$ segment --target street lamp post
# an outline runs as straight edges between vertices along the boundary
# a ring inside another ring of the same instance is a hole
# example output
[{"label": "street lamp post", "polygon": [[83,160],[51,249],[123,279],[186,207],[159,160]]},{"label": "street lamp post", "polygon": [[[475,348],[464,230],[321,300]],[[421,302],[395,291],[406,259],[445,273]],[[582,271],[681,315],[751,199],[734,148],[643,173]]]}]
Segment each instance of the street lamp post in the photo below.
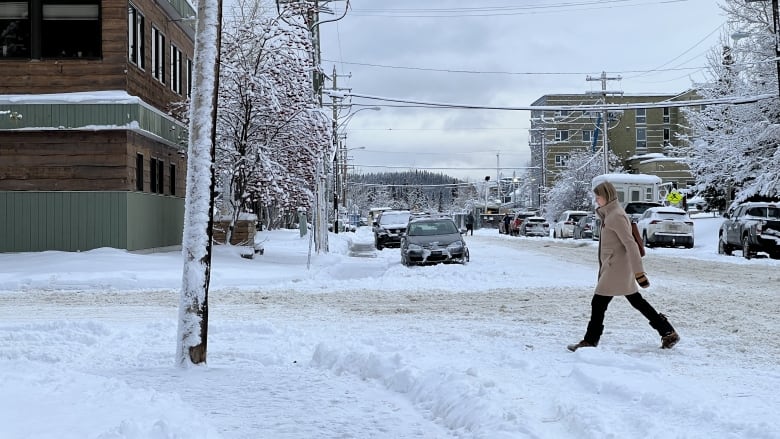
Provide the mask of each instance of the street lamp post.
[{"label": "street lamp post", "polygon": [[333,229],[334,233],[338,234],[339,224],[338,220],[339,214],[338,205],[339,207],[339,194],[341,191],[340,185],[339,156],[343,152],[344,156],[346,153],[342,151],[344,144],[339,142],[340,130],[344,131],[349,123],[355,115],[364,110],[380,111],[381,107],[364,107],[353,112],[348,115],[339,123],[338,119],[333,118],[333,137],[334,150],[333,161],[333,200],[334,218]]}]

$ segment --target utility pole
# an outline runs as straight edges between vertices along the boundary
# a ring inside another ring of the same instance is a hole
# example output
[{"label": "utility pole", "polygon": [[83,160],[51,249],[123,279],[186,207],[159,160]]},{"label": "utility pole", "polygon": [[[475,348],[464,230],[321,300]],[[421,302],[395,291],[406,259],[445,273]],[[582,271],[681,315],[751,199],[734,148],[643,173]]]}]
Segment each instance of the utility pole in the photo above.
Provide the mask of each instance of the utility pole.
[{"label": "utility pole", "polygon": [[[618,94],[622,95],[623,91],[608,91],[606,87],[607,81],[614,80],[620,81],[622,78],[621,76],[611,77],[607,77],[606,73],[603,71],[599,77],[591,77],[589,74],[586,78],[587,81],[601,81],[601,93],[604,105],[607,105],[607,98],[608,94],[613,95]],[[603,137],[603,161],[604,173],[609,173],[608,150],[608,113],[606,107],[602,111]]]},{"label": "utility pole", "polygon": [[[216,146],[216,129],[220,66],[218,62],[221,44],[222,0],[201,0],[198,4],[193,78],[194,82],[192,101],[190,111],[190,120],[184,224],[182,251],[184,258],[183,276],[179,307],[179,323],[176,357],[177,364],[181,367],[207,363],[208,299],[212,259],[213,220],[216,186],[215,170]],[[216,52],[216,58],[209,55]]]},{"label": "utility pole", "polygon": [[332,109],[332,130],[333,166],[332,170],[333,178],[333,199],[334,221],[334,233],[339,234],[339,202],[340,200],[343,204],[346,200],[344,188],[345,183],[344,178],[346,174],[346,165],[342,163],[346,155],[346,145],[341,141],[341,136],[339,132],[339,110],[343,107],[349,108],[351,105],[342,106],[341,102],[343,98],[339,97],[337,91],[347,90],[338,87],[338,77],[341,76],[351,77],[351,75],[338,75],[334,64],[332,72],[332,88],[331,101],[330,105]]},{"label": "utility pole", "polygon": [[333,161],[333,190],[334,228],[334,233],[338,235],[339,224],[338,220],[339,214],[338,208],[339,190],[339,166],[338,159],[340,151],[339,150],[338,117],[338,105],[336,105],[336,101],[337,79],[336,68],[334,64],[332,74],[332,88],[334,92],[331,98],[333,99],[332,112],[333,150],[334,154]]},{"label": "utility pole", "polygon": [[[322,97],[323,79],[324,75],[321,71],[321,47],[319,26],[324,23],[341,20],[346,16],[350,0],[345,0],[346,6],[342,15],[334,19],[321,21],[319,15],[321,10],[327,13],[329,11],[321,8],[334,0],[313,0],[314,5],[306,10],[303,16],[311,36],[313,49],[310,55],[313,67],[312,74],[312,82],[314,95],[320,107],[323,107]],[[323,146],[324,150],[318,155],[315,173],[314,192],[314,239],[316,251],[328,252],[327,225],[327,198],[326,194],[327,188],[327,174],[324,170],[327,166],[325,154],[328,149]],[[299,0],[276,0],[277,11],[280,13],[282,5],[299,3]]]},{"label": "utility pole", "polygon": [[[774,34],[775,46],[775,56],[776,66],[778,81],[778,91],[780,94],[780,34],[777,33],[780,29],[780,13],[778,4],[778,0],[771,0],[772,6],[773,30]],[[765,2],[769,0],[745,0],[746,3],[757,2]]]}]

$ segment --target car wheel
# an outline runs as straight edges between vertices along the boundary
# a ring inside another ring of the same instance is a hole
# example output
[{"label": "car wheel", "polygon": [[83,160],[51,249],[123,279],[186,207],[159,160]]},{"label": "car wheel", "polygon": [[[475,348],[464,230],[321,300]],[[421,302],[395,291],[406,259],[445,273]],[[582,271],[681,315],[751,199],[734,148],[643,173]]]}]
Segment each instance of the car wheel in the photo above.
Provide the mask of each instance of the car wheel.
[{"label": "car wheel", "polygon": [[645,247],[652,248],[653,246],[653,244],[648,239],[646,231],[644,232],[643,233],[643,243]]},{"label": "car wheel", "polygon": [[720,254],[727,255],[731,255],[732,253],[731,247],[724,241],[725,238],[721,235],[718,242],[718,253]]},{"label": "car wheel", "polygon": [[401,254],[401,261],[402,265],[409,267],[409,263],[406,256],[402,253]]},{"label": "car wheel", "polygon": [[750,245],[748,240],[748,236],[744,236],[746,237],[743,237],[742,246],[742,254],[745,259],[751,259],[752,256],[751,251]]}]

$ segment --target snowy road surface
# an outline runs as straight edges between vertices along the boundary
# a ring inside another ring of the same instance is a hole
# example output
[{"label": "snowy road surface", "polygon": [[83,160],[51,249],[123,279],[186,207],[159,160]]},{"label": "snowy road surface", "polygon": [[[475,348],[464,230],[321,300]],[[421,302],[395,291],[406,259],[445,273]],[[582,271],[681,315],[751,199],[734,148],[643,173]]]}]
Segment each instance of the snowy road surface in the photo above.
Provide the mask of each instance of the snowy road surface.
[{"label": "snowy road surface", "polygon": [[[135,255],[109,250],[71,254],[0,255],[0,392],[0,437],[19,438],[598,438],[699,437],[728,438],[779,438],[779,342],[778,261],[718,256],[706,234],[693,249],[652,249],[644,260],[652,285],[643,295],[675,324],[683,339],[674,350],[658,350],[659,338],[625,300],[612,301],[600,347],[571,353],[563,347],[582,338],[596,271],[596,242],[498,236],[494,231],[481,231],[468,239],[473,261],[466,266],[402,267],[397,250],[385,249],[376,258],[320,257],[305,271],[307,245],[289,235],[270,234],[264,257],[249,262],[227,252],[215,259],[215,283],[210,295],[209,367],[184,370],[173,368],[180,265],[173,255]],[[696,220],[701,233],[711,234],[714,221]],[[334,254],[342,250],[339,237],[331,237]]]}]

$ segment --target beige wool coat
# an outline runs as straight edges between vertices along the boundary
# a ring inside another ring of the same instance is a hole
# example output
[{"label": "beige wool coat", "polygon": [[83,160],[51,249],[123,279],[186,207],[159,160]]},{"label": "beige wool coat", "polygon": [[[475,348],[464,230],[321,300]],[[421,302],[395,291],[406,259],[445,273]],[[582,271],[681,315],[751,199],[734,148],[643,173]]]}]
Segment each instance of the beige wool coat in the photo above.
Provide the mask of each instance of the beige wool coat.
[{"label": "beige wool coat", "polygon": [[598,282],[595,290],[596,294],[607,296],[618,296],[632,294],[638,291],[638,286],[634,274],[644,272],[641,256],[632,235],[630,221],[618,200],[614,200],[596,209],[596,213],[601,219],[601,232],[599,244],[599,265]]}]

